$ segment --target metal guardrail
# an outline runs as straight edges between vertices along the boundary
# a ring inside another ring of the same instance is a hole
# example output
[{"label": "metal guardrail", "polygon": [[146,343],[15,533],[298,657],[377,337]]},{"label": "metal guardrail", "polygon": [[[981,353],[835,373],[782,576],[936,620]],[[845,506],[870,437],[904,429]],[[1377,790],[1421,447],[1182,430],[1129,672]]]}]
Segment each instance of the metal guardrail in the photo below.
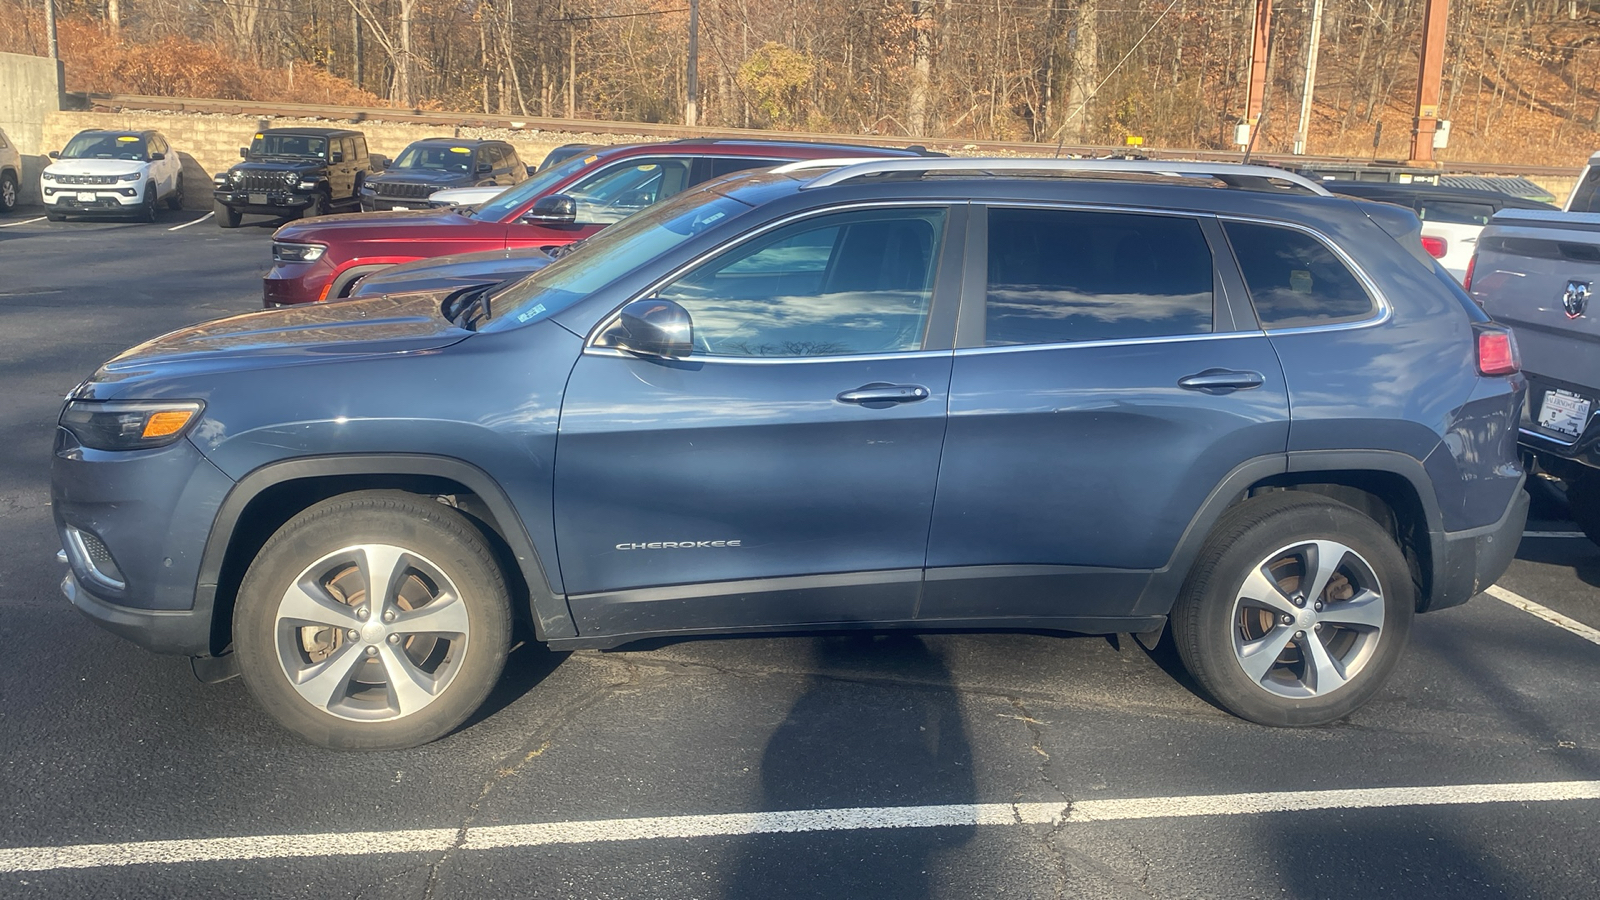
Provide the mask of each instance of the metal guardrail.
[{"label": "metal guardrail", "polygon": [[[384,107],[360,107],[219,99],[158,97],[144,95],[91,93],[82,95],[90,108],[316,118],[346,121],[437,125],[443,127],[481,127],[600,134],[623,134],[668,139],[686,138],[796,140],[894,147],[918,144],[934,149],[1054,156],[1056,145],[1031,142],[981,141],[952,138],[913,138],[872,135],[821,134],[752,129],[691,127],[678,125],[521,116]],[[1582,168],[1448,161],[1436,167],[1438,174],[1511,175],[1577,178]],[[1251,161],[1297,169],[1325,166],[1379,166],[1403,168],[1406,164],[1357,157],[1301,156],[1257,153]],[[1244,154],[1233,151],[1141,147],[1131,152],[1152,160],[1189,160],[1211,162],[1241,162]],[[1099,145],[1064,145],[1061,155],[1102,156],[1130,153],[1131,148]]]}]

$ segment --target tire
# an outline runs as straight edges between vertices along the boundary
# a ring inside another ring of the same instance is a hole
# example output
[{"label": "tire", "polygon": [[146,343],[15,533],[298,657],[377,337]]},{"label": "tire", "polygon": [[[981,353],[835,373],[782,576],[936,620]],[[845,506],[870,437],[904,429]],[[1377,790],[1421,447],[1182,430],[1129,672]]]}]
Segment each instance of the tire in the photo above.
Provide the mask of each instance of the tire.
[{"label": "tire", "polygon": [[15,210],[19,202],[19,190],[16,176],[8,171],[0,175],[0,215],[9,214]]},{"label": "tire", "polygon": [[[235,650],[243,680],[263,708],[286,729],[313,744],[334,749],[401,749],[428,743],[452,731],[482,704],[501,674],[510,645],[510,598],[502,575],[478,530],[463,515],[434,500],[399,492],[361,492],[321,502],[295,516],[271,537],[248,569],[240,589],[233,619]],[[383,610],[366,603],[366,574],[370,564],[393,572]]]},{"label": "tire", "polygon": [[[1205,693],[1222,708],[1249,721],[1273,726],[1306,726],[1330,723],[1358,709],[1380,689],[1402,656],[1416,602],[1409,569],[1397,544],[1383,527],[1356,509],[1316,495],[1280,491],[1246,501],[1224,515],[1208,538],[1171,616],[1173,638],[1183,663]],[[1299,597],[1300,571],[1326,572],[1320,597]],[[1339,558],[1330,568],[1322,558],[1331,551]]]},{"label": "tire", "polygon": [[312,204],[301,211],[299,216],[303,219],[319,217],[328,215],[330,207],[328,195],[318,190],[313,196]]},{"label": "tire", "polygon": [[1600,546],[1600,472],[1585,470],[1576,477],[1568,481],[1566,494],[1569,516],[1591,541]]},{"label": "tire", "polygon": [[214,214],[219,227],[230,229],[239,227],[242,220],[242,213],[235,209],[219,201],[214,201]]},{"label": "tire", "polygon": [[65,221],[67,217],[65,213],[58,212],[53,210],[47,210],[46,216],[49,221],[56,222]]},{"label": "tire", "polygon": [[149,223],[157,222],[159,215],[157,189],[154,182],[148,182],[145,186],[143,201],[136,216],[137,220]]},{"label": "tire", "polygon": [[184,196],[183,185],[181,175],[175,181],[173,192],[166,199],[166,203],[169,210],[175,211],[179,211],[183,208],[184,202]]}]

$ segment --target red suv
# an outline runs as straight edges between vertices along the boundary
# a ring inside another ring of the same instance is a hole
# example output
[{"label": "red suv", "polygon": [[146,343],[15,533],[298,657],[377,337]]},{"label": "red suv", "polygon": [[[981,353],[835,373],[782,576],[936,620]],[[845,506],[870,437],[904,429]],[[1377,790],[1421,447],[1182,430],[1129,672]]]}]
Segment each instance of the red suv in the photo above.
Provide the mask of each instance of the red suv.
[{"label": "red suv", "polygon": [[329,216],[283,225],[273,237],[274,264],[263,279],[263,298],[266,308],[336,299],[345,296],[358,278],[381,268],[422,258],[522,247],[557,247],[578,241],[632,213],[706,180],[740,170],[816,158],[938,155],[916,147],[903,150],[822,143],[693,139],[674,142],[612,146],[574,157],[535,176],[478,207]]}]

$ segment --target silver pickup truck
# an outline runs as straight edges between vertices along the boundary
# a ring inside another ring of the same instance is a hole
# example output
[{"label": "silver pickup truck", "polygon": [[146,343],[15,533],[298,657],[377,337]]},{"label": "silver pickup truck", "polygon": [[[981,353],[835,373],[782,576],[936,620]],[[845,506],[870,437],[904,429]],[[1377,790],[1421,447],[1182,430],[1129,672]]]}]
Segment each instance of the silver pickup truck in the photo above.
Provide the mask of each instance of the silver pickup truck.
[{"label": "silver pickup truck", "polygon": [[[1596,544],[1600,539],[1600,357],[1600,212],[1505,210],[1496,214],[1482,233],[1464,286],[1491,317],[1512,328],[1530,386],[1519,439],[1531,459],[1531,471],[1558,478],[1565,486],[1572,518]],[[1568,203],[1586,209],[1591,201],[1600,209],[1600,157],[1598,153]]]}]

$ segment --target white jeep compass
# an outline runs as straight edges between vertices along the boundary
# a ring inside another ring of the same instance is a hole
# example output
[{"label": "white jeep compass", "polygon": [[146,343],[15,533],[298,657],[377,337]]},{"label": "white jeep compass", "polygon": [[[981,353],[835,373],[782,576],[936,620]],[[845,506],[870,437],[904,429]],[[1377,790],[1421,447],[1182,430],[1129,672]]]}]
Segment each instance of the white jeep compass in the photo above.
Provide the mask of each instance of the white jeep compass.
[{"label": "white jeep compass", "polygon": [[70,215],[129,215],[148,221],[155,221],[159,203],[164,201],[171,210],[181,209],[183,201],[181,162],[160,133],[152,131],[87,130],[77,133],[62,151],[48,154],[54,161],[41,172],[41,192],[49,219],[59,221]]}]

